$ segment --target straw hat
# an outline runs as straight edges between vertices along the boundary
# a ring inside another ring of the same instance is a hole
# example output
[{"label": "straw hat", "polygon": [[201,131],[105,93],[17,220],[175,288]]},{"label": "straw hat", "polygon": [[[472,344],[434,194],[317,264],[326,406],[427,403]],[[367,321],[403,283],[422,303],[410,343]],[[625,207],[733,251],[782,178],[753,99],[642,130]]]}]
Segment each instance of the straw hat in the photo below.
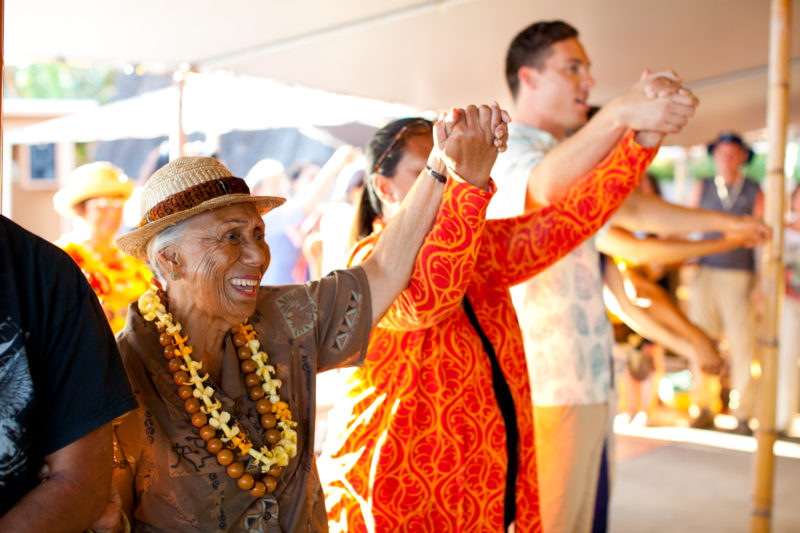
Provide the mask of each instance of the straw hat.
[{"label": "straw hat", "polygon": [[77,167],[69,176],[67,185],[56,193],[53,200],[56,211],[63,216],[75,216],[74,207],[85,200],[97,197],[120,196],[127,200],[131,194],[134,187],[122,170],[107,162],[95,162]]},{"label": "straw hat", "polygon": [[172,161],[153,174],[144,187],[141,200],[141,221],[137,229],[119,237],[116,242],[119,248],[128,255],[145,259],[147,243],[162,230],[180,221],[205,211],[238,203],[252,203],[261,215],[284,203],[284,198],[265,196],[252,196],[243,178],[234,177],[226,167],[214,158],[206,157],[183,157]]}]

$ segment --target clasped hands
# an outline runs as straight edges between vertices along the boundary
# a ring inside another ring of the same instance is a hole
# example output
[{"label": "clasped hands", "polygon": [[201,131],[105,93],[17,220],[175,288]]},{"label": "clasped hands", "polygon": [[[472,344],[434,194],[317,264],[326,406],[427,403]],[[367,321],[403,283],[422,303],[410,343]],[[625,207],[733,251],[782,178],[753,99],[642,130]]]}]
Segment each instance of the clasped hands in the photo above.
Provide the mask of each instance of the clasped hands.
[{"label": "clasped hands", "polygon": [[498,153],[505,150],[508,137],[508,125],[510,118],[507,112],[501,109],[494,101],[491,105],[470,105],[465,108],[452,108],[435,123],[433,128],[434,146],[428,161],[428,166],[440,172],[448,171],[475,186],[487,190],[489,186],[490,173]]},{"label": "clasped hands", "polygon": [[669,70],[653,73],[645,69],[640,79],[630,90],[613,100],[609,105],[614,110],[619,121],[626,127],[637,131],[636,141],[645,146],[656,146],[665,134],[677,133],[683,128],[694,113],[699,101],[689,89],[682,86],[682,79],[674,71]]},{"label": "clasped hands", "polygon": [[772,234],[771,230],[762,219],[752,215],[743,215],[738,217],[738,221],[732,224],[724,231],[726,238],[732,239],[739,242],[742,247],[752,248],[762,244],[771,238]]}]

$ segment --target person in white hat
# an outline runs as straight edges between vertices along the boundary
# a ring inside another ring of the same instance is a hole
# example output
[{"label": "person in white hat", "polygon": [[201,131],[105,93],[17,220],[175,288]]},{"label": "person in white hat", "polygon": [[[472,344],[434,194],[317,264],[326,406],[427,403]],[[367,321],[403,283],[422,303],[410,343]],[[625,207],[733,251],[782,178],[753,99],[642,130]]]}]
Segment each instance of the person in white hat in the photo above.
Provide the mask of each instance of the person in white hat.
[{"label": "person in white hat", "polygon": [[120,227],[124,202],[130,197],[133,186],[121,170],[107,162],[94,162],[76,168],[69,177],[67,185],[54,195],[54,207],[60,215],[74,219],[74,231],[61,236],[55,243],[69,254],[83,271],[99,299],[113,332],[117,333],[124,326],[128,305],[139,297],[147,288],[151,275],[143,261],[123,254],[117,247],[113,239]]},{"label": "person in white hat", "polygon": [[[139,406],[115,428],[116,447],[114,486],[119,495],[93,527],[97,531],[117,531],[129,521],[136,531],[327,531],[326,509],[313,454],[316,382],[316,372],[362,363],[370,331],[409,282],[415,257],[439,210],[444,185],[423,171],[396,218],[387,226],[371,257],[360,265],[301,285],[258,286],[270,260],[262,215],[285,202],[279,197],[251,195],[246,183],[213,158],[187,157],[170,162],[152,176],[143,189],[141,221],[137,229],[117,239],[121,251],[147,261],[155,276],[154,284],[129,311],[127,323],[116,339]],[[496,144],[504,145],[506,129],[495,113],[476,121],[437,126],[439,150],[432,151],[428,162],[438,176],[456,170],[468,183],[483,184],[496,156]]]}]

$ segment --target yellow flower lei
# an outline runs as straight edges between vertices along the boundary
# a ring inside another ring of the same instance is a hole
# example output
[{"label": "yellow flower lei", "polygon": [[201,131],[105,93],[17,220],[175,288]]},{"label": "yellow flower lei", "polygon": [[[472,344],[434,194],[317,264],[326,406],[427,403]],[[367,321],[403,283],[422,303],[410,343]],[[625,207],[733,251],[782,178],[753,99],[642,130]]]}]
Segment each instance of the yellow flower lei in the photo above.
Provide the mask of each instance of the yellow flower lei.
[{"label": "yellow flower lei", "polygon": [[[207,449],[212,453],[216,453],[220,464],[228,466],[228,474],[238,480],[239,487],[257,497],[268,491],[274,490],[281,467],[285,467],[297,452],[296,422],[292,420],[288,404],[280,400],[278,392],[282,381],[274,378],[275,368],[268,364],[268,357],[261,347],[252,326],[245,321],[232,329],[242,367],[249,367],[258,378],[258,384],[250,389],[251,399],[259,401],[257,408],[262,417],[262,425],[270,435],[267,426],[280,427],[280,438],[270,447],[266,445],[256,450],[238,422],[230,424],[231,416],[214,397],[214,388],[203,383],[209,379],[208,374],[200,374],[202,363],[191,359],[192,347],[187,343],[188,337],[180,335],[182,324],[173,322],[172,317],[161,300],[159,287],[153,286],[138,299],[138,307],[144,319],[155,324],[162,333],[160,339],[168,358],[178,360],[169,366],[177,385],[192,387],[191,396],[202,403],[197,411],[197,403],[186,397],[186,410],[192,413],[192,424],[200,429],[201,437],[207,441]],[[253,480],[225,449],[214,452],[211,445],[217,436],[221,432],[220,440],[227,445],[227,449],[237,451],[240,456],[249,455],[264,475],[263,482]],[[269,412],[274,413],[274,419],[265,425],[264,418]],[[190,402],[195,406],[190,409]]]}]

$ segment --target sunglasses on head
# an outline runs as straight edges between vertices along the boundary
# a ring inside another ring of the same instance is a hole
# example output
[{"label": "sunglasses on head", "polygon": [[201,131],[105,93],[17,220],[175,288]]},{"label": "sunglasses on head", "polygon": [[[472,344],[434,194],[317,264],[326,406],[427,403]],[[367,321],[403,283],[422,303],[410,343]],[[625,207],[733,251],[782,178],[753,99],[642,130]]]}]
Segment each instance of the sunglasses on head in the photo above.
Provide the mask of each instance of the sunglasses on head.
[{"label": "sunglasses on head", "polygon": [[417,119],[403,126],[397,133],[391,142],[378,158],[372,169],[372,173],[378,173],[378,170],[392,151],[400,145],[400,141],[406,136],[409,135],[424,134],[432,131],[432,127],[431,123],[423,119]]}]

